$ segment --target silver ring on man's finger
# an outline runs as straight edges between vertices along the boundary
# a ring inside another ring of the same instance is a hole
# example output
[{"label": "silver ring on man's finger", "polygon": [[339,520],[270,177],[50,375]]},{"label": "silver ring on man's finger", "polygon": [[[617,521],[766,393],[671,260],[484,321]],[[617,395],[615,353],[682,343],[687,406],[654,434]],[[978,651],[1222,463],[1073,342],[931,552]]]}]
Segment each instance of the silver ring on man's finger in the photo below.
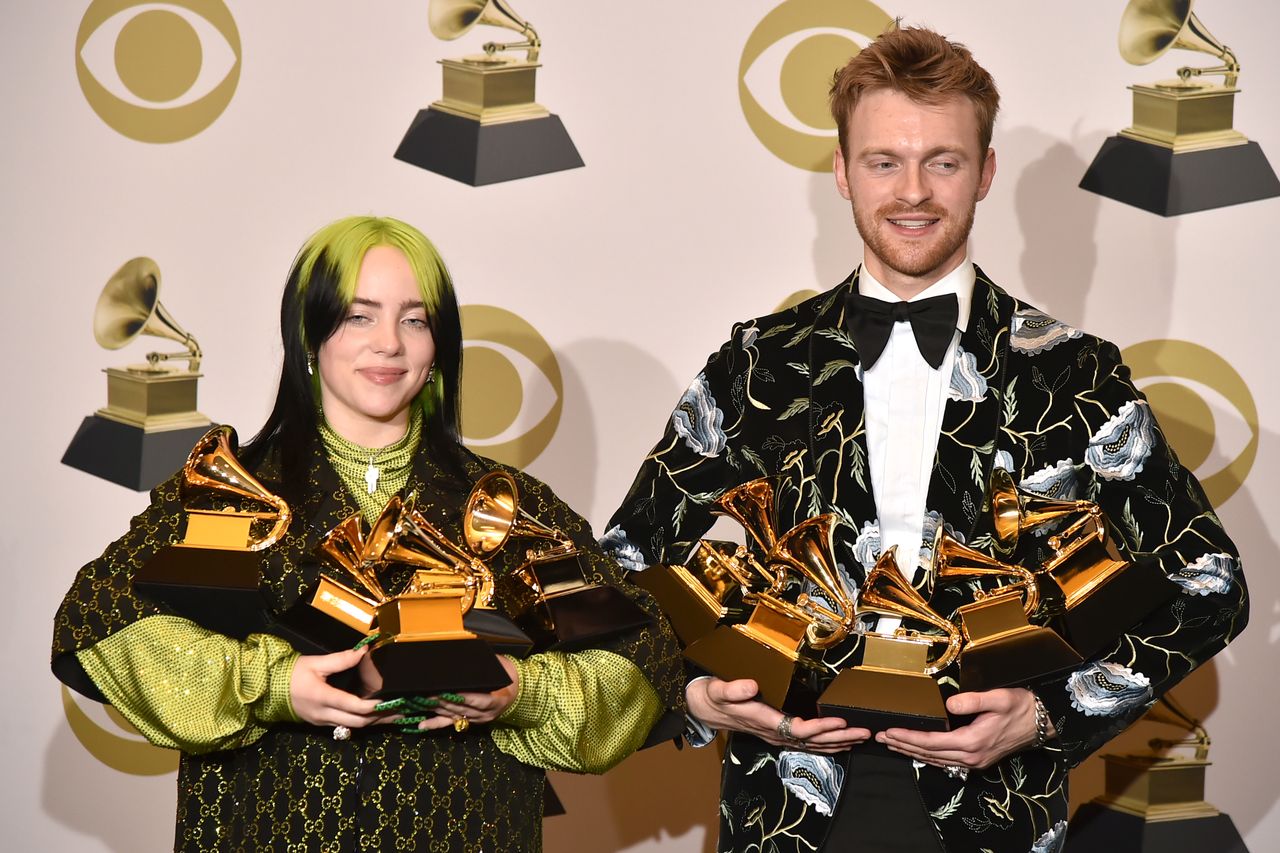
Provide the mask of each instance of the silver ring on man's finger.
[{"label": "silver ring on man's finger", "polygon": [[797,740],[792,732],[792,723],[794,718],[789,715],[784,715],[777,724],[776,731],[780,738],[789,742],[796,742]]},{"label": "silver ring on man's finger", "polygon": [[943,768],[948,777],[962,781],[967,780],[969,769],[959,765],[948,765]]}]

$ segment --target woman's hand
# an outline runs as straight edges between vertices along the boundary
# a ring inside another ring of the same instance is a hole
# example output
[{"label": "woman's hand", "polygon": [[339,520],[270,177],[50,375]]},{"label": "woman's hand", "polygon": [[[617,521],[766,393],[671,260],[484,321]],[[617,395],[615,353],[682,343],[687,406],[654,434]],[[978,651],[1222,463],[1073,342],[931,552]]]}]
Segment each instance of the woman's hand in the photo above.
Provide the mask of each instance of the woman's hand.
[{"label": "woman's hand", "polygon": [[511,684],[489,693],[475,693],[441,694],[432,698],[438,701],[433,713],[417,725],[421,730],[433,730],[451,727],[463,732],[472,724],[490,723],[514,702],[519,692],[520,677],[516,668],[509,658],[501,655],[497,658],[511,679]]},{"label": "woman's hand", "polygon": [[321,726],[345,726],[349,728],[360,728],[381,720],[383,716],[376,713],[377,700],[362,699],[328,684],[327,677],[357,666],[367,655],[367,648],[324,655],[305,655],[298,658],[293,669],[290,685],[290,699],[294,713],[305,722]]}]

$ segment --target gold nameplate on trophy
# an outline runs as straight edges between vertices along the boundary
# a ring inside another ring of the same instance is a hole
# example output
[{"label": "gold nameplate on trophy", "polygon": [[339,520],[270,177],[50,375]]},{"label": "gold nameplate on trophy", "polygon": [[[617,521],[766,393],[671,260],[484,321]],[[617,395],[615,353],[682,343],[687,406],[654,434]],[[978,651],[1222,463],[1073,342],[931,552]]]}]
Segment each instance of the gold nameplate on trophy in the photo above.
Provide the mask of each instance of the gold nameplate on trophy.
[{"label": "gold nameplate on trophy", "polygon": [[[857,617],[876,616],[923,623],[942,632],[939,636],[900,626],[891,634],[874,631],[863,632],[863,663],[840,672],[817,700],[821,715],[843,717],[851,726],[864,727],[874,732],[895,726],[928,731],[948,731],[949,723],[942,695],[932,676],[949,666],[960,654],[963,640],[960,629],[933,611],[920,593],[908,583],[897,566],[895,545],[882,554],[860,588],[856,605]],[[937,657],[931,654],[935,646],[943,646]]]},{"label": "gold nameplate on trophy", "polygon": [[[181,494],[186,507],[187,523],[183,541],[163,548],[137,571],[132,584],[141,595],[168,604],[180,614],[212,630],[240,638],[265,626],[266,613],[259,589],[261,552],[275,544],[284,534],[293,516],[287,504],[251,475],[235,457],[236,435],[230,426],[219,426],[209,431],[191,451],[181,473]],[[191,505],[205,499],[270,506],[266,511],[210,510]],[[251,527],[259,522],[272,524],[264,534],[254,537]]]},{"label": "gold nameplate on trophy", "polygon": [[1008,472],[997,467],[992,474],[991,499],[997,544],[1011,551],[1024,531],[1058,520],[1068,525],[1047,540],[1053,555],[1036,572],[1041,600],[1035,619],[1060,633],[1082,658],[1088,659],[1114,641],[1126,630],[1176,593],[1178,589],[1151,560],[1132,562],[1122,559],[1109,533],[1106,519],[1099,505],[1085,500],[1057,500],[1019,491]]},{"label": "gold nameplate on trophy", "polygon": [[974,602],[958,607],[956,616],[964,641],[959,660],[959,690],[966,692],[1029,684],[1046,676],[1079,665],[1083,660],[1057,633],[1047,628],[1030,624],[1027,618],[1038,610],[1039,586],[1034,574],[1023,567],[1004,563],[959,542],[938,525],[934,540],[931,572],[936,583],[944,584],[986,578],[1011,582],[990,592],[977,591]]}]

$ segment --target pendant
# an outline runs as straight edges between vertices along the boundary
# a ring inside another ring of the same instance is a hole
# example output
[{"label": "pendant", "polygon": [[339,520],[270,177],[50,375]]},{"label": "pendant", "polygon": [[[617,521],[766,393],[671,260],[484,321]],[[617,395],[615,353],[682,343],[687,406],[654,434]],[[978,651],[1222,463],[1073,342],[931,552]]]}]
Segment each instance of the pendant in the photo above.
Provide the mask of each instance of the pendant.
[{"label": "pendant", "polygon": [[379,475],[379,471],[375,466],[371,455],[368,468],[365,473],[365,480],[368,493],[372,494],[376,491]]}]

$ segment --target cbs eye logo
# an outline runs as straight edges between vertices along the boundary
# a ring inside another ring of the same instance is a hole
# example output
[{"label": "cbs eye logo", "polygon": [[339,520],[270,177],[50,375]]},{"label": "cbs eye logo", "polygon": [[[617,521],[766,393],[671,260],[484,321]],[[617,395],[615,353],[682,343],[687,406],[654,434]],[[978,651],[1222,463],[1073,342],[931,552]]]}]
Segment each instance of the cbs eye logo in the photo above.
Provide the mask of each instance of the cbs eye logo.
[{"label": "cbs eye logo", "polygon": [[834,72],[892,23],[893,18],[869,0],[787,0],[765,16],[746,40],[739,66],[739,97],[747,123],[760,142],[778,158],[798,168],[822,172],[830,169],[837,131],[828,107],[828,93]]},{"label": "cbs eye logo", "polygon": [[563,403],[564,381],[556,357],[544,337],[528,322],[505,309],[484,305],[466,305],[460,309],[464,334],[462,428],[465,443],[478,453],[521,469],[536,459],[549,444],[559,424]]},{"label": "cbs eye logo", "polygon": [[72,732],[81,745],[101,763],[115,770],[132,775],[148,776],[170,773],[177,769],[179,756],[177,751],[152,746],[114,707],[85,699],[80,699],[63,685],[61,690],[64,713]]},{"label": "cbs eye logo", "polygon": [[76,68],[79,84],[90,106],[104,122],[123,135],[140,142],[165,143],[180,141],[196,135],[217,119],[229,104],[238,83],[241,66],[241,44],[233,18],[222,0],[173,0],[159,4],[129,0],[94,0],[84,14],[76,39]]},{"label": "cbs eye logo", "polygon": [[1213,507],[1218,508],[1241,487],[1255,462],[1259,441],[1259,416],[1255,399],[1239,373],[1218,354],[1198,344],[1176,340],[1153,340],[1131,345],[1121,355],[1131,370],[1133,381],[1146,395],[1162,429],[1183,465],[1197,475]]}]

